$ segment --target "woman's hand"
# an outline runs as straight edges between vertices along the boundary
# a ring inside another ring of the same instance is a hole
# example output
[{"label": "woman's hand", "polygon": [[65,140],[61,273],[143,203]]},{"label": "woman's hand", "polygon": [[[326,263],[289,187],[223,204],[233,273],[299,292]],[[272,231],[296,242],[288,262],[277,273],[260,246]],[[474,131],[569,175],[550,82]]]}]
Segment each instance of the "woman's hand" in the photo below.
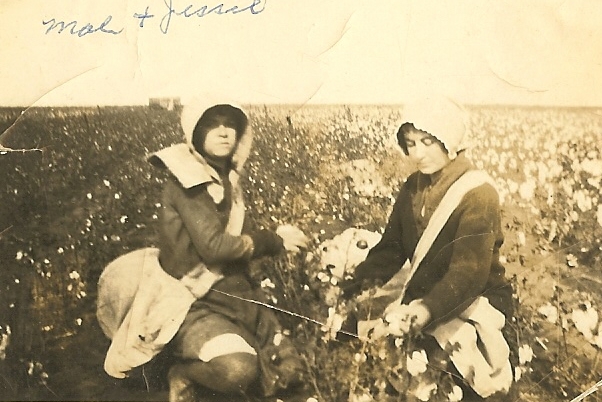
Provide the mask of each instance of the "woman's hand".
[{"label": "woman's hand", "polygon": [[201,298],[207,294],[213,285],[224,276],[220,273],[215,273],[211,271],[203,265],[201,265],[196,267],[184,276],[180,280],[197,299]]},{"label": "woman's hand", "polygon": [[276,229],[276,234],[282,238],[284,247],[288,251],[295,252],[299,252],[301,248],[307,248],[308,242],[309,244],[309,239],[301,230],[294,226],[290,225],[281,225]]},{"label": "woman's hand", "polygon": [[417,299],[406,305],[396,304],[390,305],[385,311],[385,321],[389,323],[389,332],[394,335],[399,336],[411,332],[418,332],[427,324],[431,317],[430,311],[428,309],[421,299]]}]

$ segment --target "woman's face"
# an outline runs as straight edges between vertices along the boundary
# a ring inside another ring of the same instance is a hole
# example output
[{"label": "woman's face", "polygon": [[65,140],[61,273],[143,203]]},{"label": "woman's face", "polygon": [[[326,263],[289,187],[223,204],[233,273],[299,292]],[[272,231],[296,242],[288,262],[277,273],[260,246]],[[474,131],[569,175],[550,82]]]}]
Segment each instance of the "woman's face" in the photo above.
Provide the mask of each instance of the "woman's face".
[{"label": "woman's face", "polygon": [[205,142],[203,145],[203,149],[208,156],[215,158],[225,158],[230,157],[236,146],[236,129],[234,129],[234,123],[226,116],[215,116],[210,123],[210,127],[211,127],[205,136]]},{"label": "woman's face", "polygon": [[236,145],[236,131],[234,128],[221,124],[211,129],[206,133],[204,145],[204,152],[211,157],[220,159],[229,157],[233,152]]},{"label": "woman's face", "polygon": [[408,152],[410,158],[417,166],[420,171],[425,174],[432,174],[437,172],[451,162],[447,152],[443,144],[434,137],[426,132],[414,129],[410,129],[404,136]]}]

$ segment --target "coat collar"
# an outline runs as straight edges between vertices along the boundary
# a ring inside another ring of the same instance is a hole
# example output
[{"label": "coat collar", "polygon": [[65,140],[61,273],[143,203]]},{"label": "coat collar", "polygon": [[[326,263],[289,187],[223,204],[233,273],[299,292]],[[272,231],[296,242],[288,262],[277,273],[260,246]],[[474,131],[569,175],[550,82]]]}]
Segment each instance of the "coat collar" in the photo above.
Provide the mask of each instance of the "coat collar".
[{"label": "coat collar", "polygon": [[153,165],[166,167],[172,173],[184,188],[188,189],[202,184],[216,181],[222,183],[219,174],[198,154],[194,154],[187,144],[180,143],[161,150],[150,155],[148,159]]}]

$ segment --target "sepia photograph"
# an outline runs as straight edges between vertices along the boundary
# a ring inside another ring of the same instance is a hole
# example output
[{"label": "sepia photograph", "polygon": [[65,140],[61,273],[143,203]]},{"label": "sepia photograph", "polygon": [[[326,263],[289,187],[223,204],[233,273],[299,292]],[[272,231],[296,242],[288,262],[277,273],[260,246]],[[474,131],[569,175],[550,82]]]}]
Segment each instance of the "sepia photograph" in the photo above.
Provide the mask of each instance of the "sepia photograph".
[{"label": "sepia photograph", "polygon": [[511,402],[602,401],[602,47],[602,3],[594,0],[475,1],[355,0],[138,0],[76,1],[4,0],[0,5],[0,186],[0,401],[322,402],[467,401]]}]

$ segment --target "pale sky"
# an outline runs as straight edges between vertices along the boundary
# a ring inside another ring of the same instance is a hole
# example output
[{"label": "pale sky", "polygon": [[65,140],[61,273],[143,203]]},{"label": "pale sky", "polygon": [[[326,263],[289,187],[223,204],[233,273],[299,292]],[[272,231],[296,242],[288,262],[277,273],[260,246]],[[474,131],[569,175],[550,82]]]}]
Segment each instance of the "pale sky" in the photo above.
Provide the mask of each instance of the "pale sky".
[{"label": "pale sky", "polygon": [[[602,2],[596,0],[496,1],[325,0],[256,0],[255,8],[234,14],[183,17],[173,13],[167,32],[161,22],[170,4],[174,11],[192,10],[224,4],[223,11],[237,4],[241,10],[253,4],[253,0],[121,0],[93,1],[1,0],[0,5],[0,106],[52,105],[145,104],[150,96],[180,96],[182,100],[208,92],[225,94],[245,103],[399,103],[427,92],[440,92],[466,103],[602,106]],[[89,22],[96,30],[110,15],[112,19],[103,29],[121,33],[92,32],[79,37],[77,33]],[[59,27],[46,33],[50,25],[42,25],[53,18],[57,21],[76,22],[59,34]],[[146,11],[155,16],[144,21],[144,28],[134,14]]]}]

